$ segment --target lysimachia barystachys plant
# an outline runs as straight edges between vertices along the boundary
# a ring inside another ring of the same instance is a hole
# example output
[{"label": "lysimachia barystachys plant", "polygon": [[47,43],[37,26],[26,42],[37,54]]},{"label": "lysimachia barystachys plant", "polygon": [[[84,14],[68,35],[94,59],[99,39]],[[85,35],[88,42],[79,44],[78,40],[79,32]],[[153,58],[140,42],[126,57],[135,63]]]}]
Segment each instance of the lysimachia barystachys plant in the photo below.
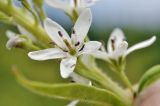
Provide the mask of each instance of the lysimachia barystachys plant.
[{"label": "lysimachia barystachys plant", "polygon": [[[5,46],[9,49],[14,47],[23,49],[28,51],[28,56],[32,59],[41,61],[48,60],[61,60],[61,62],[58,62],[59,69],[62,77],[70,81],[70,82],[62,84],[51,84],[41,83],[29,80],[23,77],[18,71],[14,71],[18,82],[30,90],[38,94],[50,97],[63,99],[71,101],[67,106],[74,106],[81,102],[92,104],[98,106],[132,106],[135,104],[135,106],[139,106],[139,103],[150,103],[154,101],[153,98],[147,99],[143,102],[142,98],[144,98],[143,93],[144,91],[146,95],[150,94],[150,89],[148,92],[147,88],[155,81],[159,78],[160,70],[159,66],[154,67],[150,69],[147,73],[145,73],[141,79],[137,84],[137,89],[135,89],[125,74],[126,57],[133,51],[147,47],[154,43],[156,39],[156,35],[147,40],[134,45],[128,48],[128,43],[124,34],[121,29],[117,28],[112,32],[109,38],[107,45],[107,50],[105,50],[105,46],[102,46],[100,42],[96,41],[90,41],[87,37],[88,32],[91,25],[92,19],[92,14],[88,7],[93,6],[98,0],[32,0],[28,1],[26,0],[22,0],[18,1],[23,5],[20,7],[15,6],[11,0],[0,0],[0,19],[7,24],[11,24],[17,28],[19,32],[16,32],[9,29],[6,32],[6,34],[9,39]],[[69,15],[74,25],[70,35],[65,31],[61,25],[51,19],[47,18],[45,11],[43,9],[43,4],[46,3],[51,6],[62,10],[68,15]],[[126,86],[127,90],[118,85],[117,82],[113,81],[108,74],[104,73],[97,65],[95,59],[102,59],[113,71],[117,73],[124,82]],[[158,87],[156,86],[153,88],[158,89],[159,87],[159,82]],[[136,97],[136,104],[134,101]]]}]

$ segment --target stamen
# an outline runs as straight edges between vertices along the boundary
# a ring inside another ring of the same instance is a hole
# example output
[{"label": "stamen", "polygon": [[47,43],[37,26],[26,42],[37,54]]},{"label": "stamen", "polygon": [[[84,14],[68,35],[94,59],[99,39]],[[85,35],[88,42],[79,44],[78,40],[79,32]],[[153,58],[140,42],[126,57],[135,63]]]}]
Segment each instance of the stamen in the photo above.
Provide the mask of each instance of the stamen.
[{"label": "stamen", "polygon": [[63,50],[65,52],[69,52],[67,50]]},{"label": "stamen", "polygon": [[72,34],[76,34],[75,29],[74,31],[74,27],[72,30]]},{"label": "stamen", "polygon": [[78,5],[78,1],[76,0],[74,0],[74,4],[76,8]]},{"label": "stamen", "polygon": [[74,45],[76,46],[80,45],[80,42],[78,42]]},{"label": "stamen", "polygon": [[79,52],[83,50],[85,46],[84,44],[79,51]]},{"label": "stamen", "polygon": [[62,37],[63,37],[63,35],[61,31],[58,31],[59,36]]},{"label": "stamen", "polygon": [[69,49],[73,49],[72,48],[69,42],[65,39],[63,40],[66,45]]},{"label": "stamen", "polygon": [[75,83],[75,81],[71,80],[72,83]]},{"label": "stamen", "polygon": [[115,49],[115,39],[111,39],[112,47],[113,52]]},{"label": "stamen", "polygon": [[74,64],[70,67],[72,68],[77,64]]},{"label": "stamen", "polygon": [[56,44],[53,42],[49,42],[49,44],[54,44],[52,45]]}]

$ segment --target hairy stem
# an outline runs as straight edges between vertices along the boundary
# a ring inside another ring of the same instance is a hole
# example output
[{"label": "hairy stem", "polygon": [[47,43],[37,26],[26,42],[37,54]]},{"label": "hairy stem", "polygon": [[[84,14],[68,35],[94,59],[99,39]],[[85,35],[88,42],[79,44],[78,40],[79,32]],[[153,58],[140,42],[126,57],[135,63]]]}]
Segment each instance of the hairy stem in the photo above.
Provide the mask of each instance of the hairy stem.
[{"label": "hairy stem", "polygon": [[118,85],[118,84],[111,80],[111,78],[102,72],[100,69],[96,68],[89,68],[85,66],[82,62],[79,62],[79,64],[77,66],[78,73],[92,80],[97,82],[102,85],[105,89],[107,89],[111,91],[119,97],[126,105],[126,106],[130,106],[131,102],[131,98],[129,98],[125,91],[119,86]]}]

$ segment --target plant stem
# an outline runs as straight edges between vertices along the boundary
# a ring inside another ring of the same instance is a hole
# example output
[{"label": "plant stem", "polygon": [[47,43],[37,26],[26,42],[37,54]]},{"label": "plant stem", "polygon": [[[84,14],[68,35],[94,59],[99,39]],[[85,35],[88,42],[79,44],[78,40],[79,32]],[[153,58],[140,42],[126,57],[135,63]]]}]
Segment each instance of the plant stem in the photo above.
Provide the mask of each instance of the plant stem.
[{"label": "plant stem", "polygon": [[118,84],[111,80],[111,78],[105,74],[99,69],[94,67],[95,68],[91,68],[93,69],[87,67],[81,62],[79,62],[78,66],[77,64],[78,72],[79,74],[84,76],[92,80],[97,82],[102,85],[105,89],[107,89],[111,91],[118,96],[121,100],[122,101],[127,105],[125,106],[130,106],[131,102],[131,98],[129,98],[125,91],[119,86],[118,85]]},{"label": "plant stem", "polygon": [[51,42],[48,36],[47,35],[47,34],[44,30],[41,25],[35,25],[34,21],[30,16],[19,9],[16,8],[12,6],[10,6],[5,2],[2,0],[0,0],[0,10],[9,15],[12,16],[16,23],[19,24],[24,27],[27,31],[31,32],[34,36],[42,42],[46,44],[44,45],[50,46],[49,43],[50,42]]},{"label": "plant stem", "polygon": [[118,73],[120,74],[119,75],[123,81],[126,86],[130,89],[133,94],[134,94],[134,89],[133,91],[132,85],[125,73],[126,72],[122,71]]}]

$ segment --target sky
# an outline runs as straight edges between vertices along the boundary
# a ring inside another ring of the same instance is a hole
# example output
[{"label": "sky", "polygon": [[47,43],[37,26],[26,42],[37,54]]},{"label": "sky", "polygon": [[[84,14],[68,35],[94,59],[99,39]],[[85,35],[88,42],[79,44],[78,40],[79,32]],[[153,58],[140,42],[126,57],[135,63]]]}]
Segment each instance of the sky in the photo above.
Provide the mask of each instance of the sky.
[{"label": "sky", "polygon": [[[94,25],[95,25],[98,27],[108,27],[121,26],[128,27],[126,26],[138,28],[154,29],[158,29],[159,26],[160,28],[160,0],[100,0],[96,5],[91,8],[92,9]],[[70,22],[67,16],[65,16],[63,12],[60,10],[53,8],[52,8],[47,5],[45,5],[45,8],[48,14],[48,16],[57,21],[61,23],[67,23],[69,24]]]}]

